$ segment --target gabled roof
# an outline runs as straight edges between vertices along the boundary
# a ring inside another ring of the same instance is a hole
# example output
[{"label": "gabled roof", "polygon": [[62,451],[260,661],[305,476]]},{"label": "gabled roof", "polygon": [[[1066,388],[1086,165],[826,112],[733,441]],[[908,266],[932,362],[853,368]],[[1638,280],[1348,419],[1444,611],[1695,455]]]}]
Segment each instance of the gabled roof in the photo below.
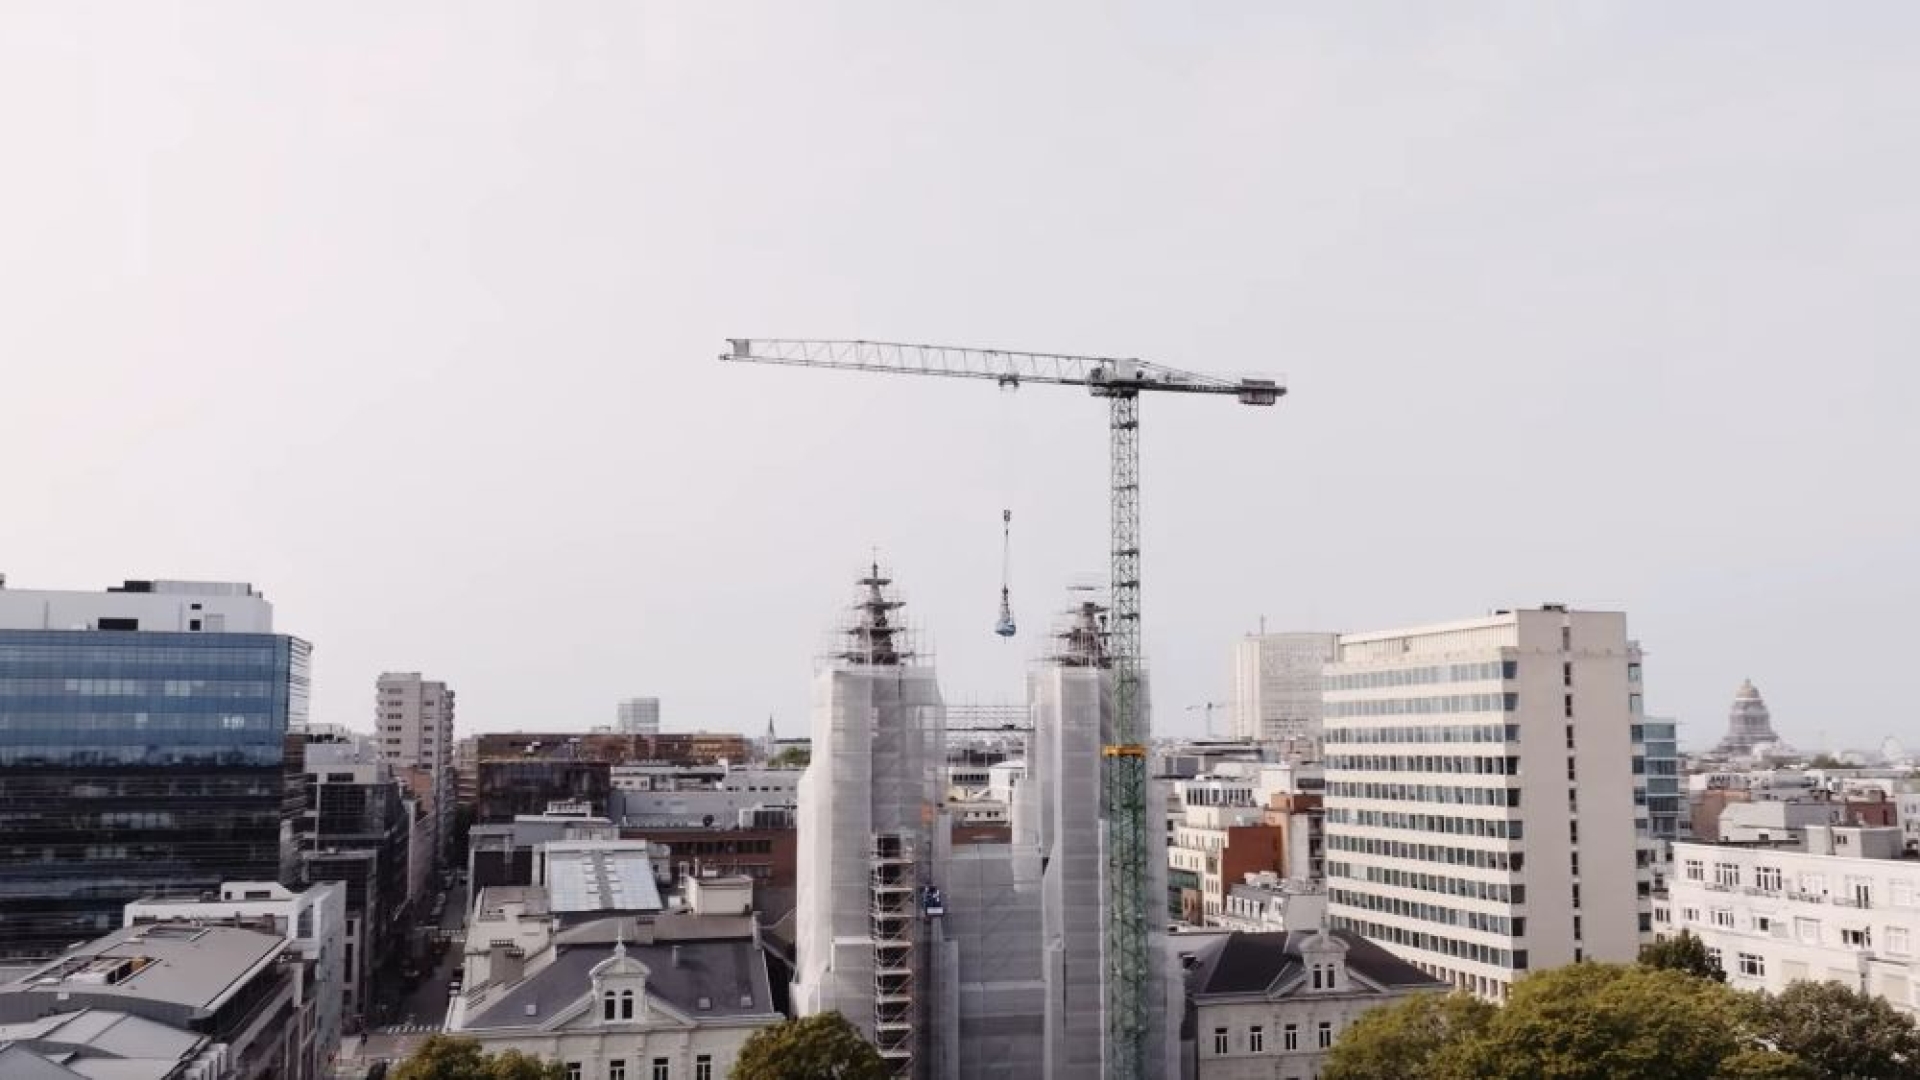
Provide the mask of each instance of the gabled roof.
[{"label": "gabled roof", "polygon": [[[1316,930],[1257,933],[1235,932],[1211,937],[1192,952],[1194,961],[1185,973],[1188,996],[1268,994],[1305,970],[1300,951],[1320,932]],[[1443,988],[1447,985],[1357,934],[1337,929],[1326,932],[1346,948],[1345,962],[1355,991]]]},{"label": "gabled roof", "polygon": [[[646,966],[646,995],[696,1023],[708,1018],[729,1019],[774,1013],[765,958],[751,939],[625,946],[626,956]],[[617,944],[559,945],[553,960],[521,981],[484,1012],[466,1022],[463,1031],[545,1026],[578,1004],[591,992],[593,968],[614,958]]]}]

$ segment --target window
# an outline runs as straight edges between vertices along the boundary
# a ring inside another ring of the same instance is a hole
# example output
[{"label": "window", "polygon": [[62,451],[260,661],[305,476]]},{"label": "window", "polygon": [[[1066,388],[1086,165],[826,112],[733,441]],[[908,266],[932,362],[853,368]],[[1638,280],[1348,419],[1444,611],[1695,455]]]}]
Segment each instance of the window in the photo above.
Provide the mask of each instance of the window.
[{"label": "window", "polygon": [[1706,951],[1713,964],[1721,966],[1724,971],[1724,962],[1722,950],[1716,947],[1708,946]]},{"label": "window", "polygon": [[1686,879],[1692,881],[1704,881],[1704,861],[1699,859],[1686,859],[1683,864],[1683,874]]},{"label": "window", "polygon": [[1890,883],[1890,901],[1894,906],[1905,907],[1913,907],[1914,897],[1912,882],[1906,880],[1895,880]]},{"label": "window", "polygon": [[653,1058],[651,1072],[652,1080],[670,1080],[670,1059],[664,1058]]},{"label": "window", "polygon": [[1772,921],[1770,917],[1765,915],[1756,915],[1752,916],[1752,928],[1757,932],[1766,933],[1770,933],[1772,929]]},{"label": "window", "polygon": [[713,1080],[711,1055],[703,1054],[696,1056],[693,1080]]},{"label": "window", "polygon": [[565,1080],[582,1080],[582,1065],[578,1062],[567,1062],[565,1065]]},{"label": "window", "polygon": [[1905,956],[1909,954],[1910,948],[1909,931],[1906,927],[1888,926],[1885,932],[1885,946],[1888,952],[1893,955]]},{"label": "window", "polygon": [[1264,1034],[1262,1025],[1253,1025],[1249,1028],[1248,1041],[1248,1050],[1253,1053],[1260,1053],[1264,1051]]},{"label": "window", "polygon": [[1717,927],[1732,928],[1734,924],[1733,911],[1729,908],[1716,908],[1711,910],[1712,924]]},{"label": "window", "polygon": [[1866,948],[1871,946],[1870,932],[1865,929],[1843,928],[1840,933],[1843,944],[1853,947]]},{"label": "window", "polygon": [[1780,891],[1783,887],[1783,874],[1779,867],[1761,866],[1755,868],[1755,883],[1758,888],[1769,891]]},{"label": "window", "polygon": [[627,1080],[626,1073],[626,1065],[624,1059],[614,1059],[608,1062],[608,1080]]},{"label": "window", "polygon": [[1224,1027],[1216,1027],[1214,1033],[1214,1054],[1225,1054],[1229,1052],[1229,1036],[1228,1029]]},{"label": "window", "polygon": [[1738,864],[1728,863],[1715,863],[1715,881],[1718,885],[1731,888],[1740,885],[1740,868]]},{"label": "window", "polygon": [[1287,1051],[1295,1051],[1299,1049],[1297,1024],[1284,1024],[1283,1035],[1283,1049]]},{"label": "window", "polygon": [[634,994],[632,990],[623,990],[620,996],[620,1012],[622,1020],[629,1020],[634,1018]]},{"label": "window", "polygon": [[1800,943],[1811,944],[1817,944],[1821,941],[1820,924],[1816,919],[1797,917],[1794,921],[1795,936]]},{"label": "window", "polygon": [[1325,1049],[1331,1047],[1333,1040],[1333,1024],[1329,1021],[1320,1021],[1318,1025],[1318,1048]]},{"label": "window", "polygon": [[1741,952],[1738,956],[1738,969],[1741,975],[1756,977],[1764,976],[1765,972],[1764,960],[1758,955]]},{"label": "window", "polygon": [[603,1020],[616,1020],[616,995],[611,991],[606,991],[603,997]]}]

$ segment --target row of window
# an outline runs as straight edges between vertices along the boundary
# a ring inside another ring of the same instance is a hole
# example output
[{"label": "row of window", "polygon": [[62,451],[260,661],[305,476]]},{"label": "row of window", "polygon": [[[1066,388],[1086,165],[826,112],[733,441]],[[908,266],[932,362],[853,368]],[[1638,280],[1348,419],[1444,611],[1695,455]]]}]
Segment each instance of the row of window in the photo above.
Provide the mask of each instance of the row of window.
[{"label": "row of window", "polygon": [[1410,930],[1396,925],[1382,924],[1359,918],[1336,916],[1333,921],[1337,927],[1352,931],[1377,942],[1386,942],[1515,971],[1525,971],[1528,965],[1527,950],[1509,950],[1460,941],[1446,936]]},{"label": "row of window", "polygon": [[253,679],[49,678],[0,677],[0,696],[24,697],[37,696],[108,696],[262,698],[270,696],[275,688],[272,683]]},{"label": "row of window", "polygon": [[[695,1058],[693,1080],[714,1080],[712,1055],[702,1054]],[[630,1077],[625,1059],[612,1059],[607,1064],[605,1080],[638,1080],[638,1076]],[[649,1080],[672,1080],[671,1058],[652,1058]],[[587,1080],[582,1063],[578,1062],[565,1062],[564,1073],[566,1080]]]},{"label": "row of window", "polygon": [[1360,744],[1481,743],[1500,743],[1518,741],[1521,728],[1516,724],[1486,723],[1462,723],[1429,725],[1396,725],[1336,729],[1325,733],[1322,741],[1327,745]]},{"label": "row of window", "polygon": [[1339,889],[1329,891],[1329,898],[1364,910],[1442,925],[1507,936],[1524,935],[1525,917],[1507,917],[1431,904]]},{"label": "row of window", "polygon": [[[1770,914],[1751,913],[1747,924],[1752,931],[1784,939],[1790,935],[1801,944],[1818,945],[1823,944],[1823,926],[1819,919],[1804,917],[1794,917],[1790,928],[1783,919]],[[1725,907],[1708,909],[1706,922],[1702,922],[1700,908],[1684,907],[1679,911],[1682,922],[1724,929],[1735,929],[1736,921],[1733,909]],[[1882,927],[1881,946],[1888,955],[1905,957],[1911,955],[1911,937],[1907,926],[1887,925]],[[1847,947],[1870,948],[1875,940],[1871,926],[1841,926],[1839,930],[1840,944]]]},{"label": "row of window", "polygon": [[1338,807],[1326,810],[1326,823],[1444,834],[1518,840],[1523,836],[1522,821],[1516,820],[1493,819]]},{"label": "row of window", "polygon": [[1493,883],[1459,878],[1447,875],[1330,861],[1325,869],[1329,879],[1338,878],[1500,903],[1520,904],[1525,902],[1525,886],[1520,884]]},{"label": "row of window", "polygon": [[1397,668],[1388,670],[1354,672],[1329,675],[1324,679],[1323,688],[1328,691],[1359,690],[1436,684],[1441,683],[1513,679],[1517,677],[1517,660]]},{"label": "row of window", "polygon": [[[1782,869],[1774,866],[1761,865],[1752,867],[1752,887],[1767,892],[1794,892],[1810,897],[1826,897],[1830,895],[1827,875],[1815,872],[1799,872],[1789,884]],[[1848,875],[1844,880],[1842,899],[1861,907],[1873,906],[1876,890],[1871,878]],[[1713,865],[1712,884],[1724,888],[1738,888],[1746,884],[1748,876],[1740,863],[1716,861]],[[1895,906],[1908,907],[1914,904],[1914,889],[1911,881],[1895,881],[1890,884],[1891,901]],[[1708,881],[1705,860],[1689,857],[1682,862],[1682,877],[1689,881],[1704,882]]]},{"label": "row of window", "polygon": [[1334,834],[1326,837],[1326,849],[1431,863],[1505,872],[1520,872],[1524,865],[1524,853],[1515,851],[1488,850]]},{"label": "row of window", "polygon": [[[1256,1054],[1270,1053],[1264,1025],[1255,1024],[1248,1027],[1243,1044],[1245,1053]],[[1235,1053],[1231,1029],[1223,1025],[1214,1028],[1212,1053],[1217,1056]],[[1281,1028],[1280,1052],[1293,1052],[1300,1050],[1300,1033],[1298,1024],[1286,1023]],[[1335,1037],[1335,1029],[1332,1021],[1318,1021],[1315,1038],[1317,1049],[1331,1048]]]},{"label": "row of window", "polygon": [[1445,785],[1410,784],[1386,782],[1330,781],[1326,787],[1327,798],[1348,798],[1381,801],[1422,802],[1455,805],[1465,805],[1516,808],[1520,806],[1520,789]]},{"label": "row of window", "polygon": [[1518,756],[1399,754],[1364,754],[1342,755],[1337,754],[1326,757],[1326,767],[1330,770],[1380,772],[1407,772],[1467,775],[1519,775]]},{"label": "row of window", "polygon": [[1518,710],[1518,693],[1509,692],[1501,694],[1470,694],[1349,701],[1330,701],[1325,704],[1325,719],[1407,715],[1434,715],[1497,712],[1513,712]]},{"label": "row of window", "polygon": [[225,635],[193,636],[189,645],[171,647],[154,644],[105,644],[96,639],[93,645],[0,643],[0,674],[39,674],[28,667],[57,668],[56,674],[90,666],[130,668],[203,665],[223,667],[242,666],[270,666],[276,662],[275,647],[259,645],[263,635]]}]

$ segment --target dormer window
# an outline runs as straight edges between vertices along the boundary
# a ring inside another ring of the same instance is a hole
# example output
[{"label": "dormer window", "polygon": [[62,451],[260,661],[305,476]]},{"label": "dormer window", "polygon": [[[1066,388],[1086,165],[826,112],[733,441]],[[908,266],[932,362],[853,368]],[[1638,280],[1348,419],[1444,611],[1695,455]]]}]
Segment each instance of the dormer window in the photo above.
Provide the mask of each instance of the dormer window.
[{"label": "dormer window", "polygon": [[612,991],[607,991],[603,996],[603,1019],[610,1021],[616,1019],[616,994]]},{"label": "dormer window", "polygon": [[620,996],[620,1019],[625,1020],[632,1020],[634,1016],[634,992],[630,990],[622,990]]}]

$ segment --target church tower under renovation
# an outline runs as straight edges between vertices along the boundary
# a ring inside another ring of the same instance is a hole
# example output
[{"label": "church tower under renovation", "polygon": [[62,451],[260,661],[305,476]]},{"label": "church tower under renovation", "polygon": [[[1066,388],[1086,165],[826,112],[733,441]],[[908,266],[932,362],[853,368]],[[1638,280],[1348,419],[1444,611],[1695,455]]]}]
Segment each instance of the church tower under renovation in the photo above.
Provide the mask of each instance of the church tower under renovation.
[{"label": "church tower under renovation", "polygon": [[876,1046],[896,1076],[925,1077],[927,965],[925,939],[926,899],[932,895],[932,827],[937,818],[945,711],[933,668],[915,657],[907,634],[896,622],[901,605],[877,564],[858,582],[859,592],[837,647],[816,677],[812,713],[810,764],[799,785],[797,904],[793,1004],[797,1014],[839,1011]]}]

